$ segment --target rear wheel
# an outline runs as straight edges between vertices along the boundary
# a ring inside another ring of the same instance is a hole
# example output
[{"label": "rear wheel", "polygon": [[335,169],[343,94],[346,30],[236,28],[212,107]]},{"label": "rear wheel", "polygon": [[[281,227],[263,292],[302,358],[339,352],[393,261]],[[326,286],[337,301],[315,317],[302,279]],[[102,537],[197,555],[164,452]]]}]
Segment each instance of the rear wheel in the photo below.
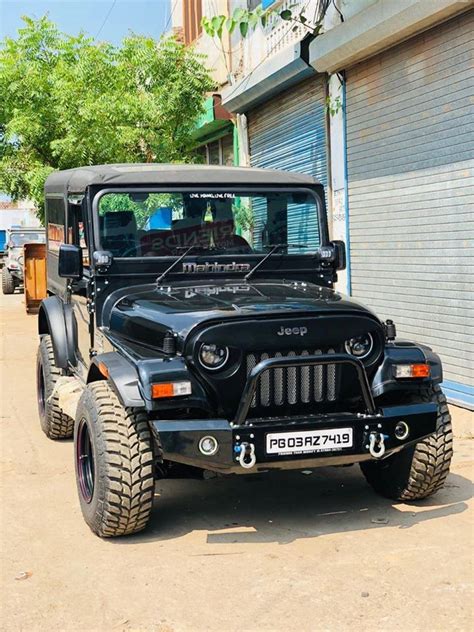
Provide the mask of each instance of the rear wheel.
[{"label": "rear wheel", "polygon": [[57,382],[61,376],[61,370],[55,366],[53,346],[50,335],[46,334],[41,336],[37,357],[37,398],[40,421],[43,432],[51,439],[66,439],[72,437],[74,424],[74,420],[63,412],[59,406],[58,397],[55,389]]},{"label": "rear wheel", "polygon": [[93,532],[102,537],[112,537],[135,533],[145,528],[148,522],[152,507],[154,488],[152,439],[145,412],[124,408],[107,381],[100,381],[88,385],[78,404],[74,435],[76,478],[81,509],[85,520]]},{"label": "rear wheel", "polygon": [[416,500],[425,498],[433,494],[442,487],[448,474],[453,451],[453,439],[450,414],[447,406],[446,399],[438,385],[417,400],[432,401],[438,404],[438,416],[436,433],[408,448],[382,461],[371,461],[362,463],[361,468],[369,484],[379,493],[387,497],[399,500]]},{"label": "rear wheel", "polygon": [[7,267],[3,267],[2,272],[2,291],[5,295],[9,294],[13,294],[15,289],[15,282],[13,277],[9,271]]}]

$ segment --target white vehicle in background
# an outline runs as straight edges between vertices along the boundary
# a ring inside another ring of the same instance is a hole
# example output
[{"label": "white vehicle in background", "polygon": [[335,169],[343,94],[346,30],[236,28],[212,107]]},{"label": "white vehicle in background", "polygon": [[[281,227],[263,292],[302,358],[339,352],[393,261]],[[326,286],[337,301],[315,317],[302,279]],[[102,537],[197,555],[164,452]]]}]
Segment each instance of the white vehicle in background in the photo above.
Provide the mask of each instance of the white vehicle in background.
[{"label": "white vehicle in background", "polygon": [[25,243],[45,243],[45,232],[44,228],[28,227],[12,227],[7,230],[2,272],[2,288],[3,294],[13,294],[16,288],[22,286],[24,282],[23,271],[24,260],[23,247]]}]

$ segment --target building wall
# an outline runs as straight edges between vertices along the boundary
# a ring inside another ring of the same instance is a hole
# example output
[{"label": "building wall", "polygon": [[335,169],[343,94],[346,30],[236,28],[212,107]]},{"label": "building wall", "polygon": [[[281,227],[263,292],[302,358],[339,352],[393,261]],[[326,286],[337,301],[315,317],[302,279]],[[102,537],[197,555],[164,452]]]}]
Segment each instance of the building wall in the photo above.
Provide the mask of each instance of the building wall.
[{"label": "building wall", "polygon": [[[219,87],[227,83],[231,68],[230,38],[228,32],[224,30],[221,42],[217,37],[211,38],[203,30],[200,34],[192,43],[196,51],[203,54],[207,57],[207,66],[211,70],[211,74]],[[172,10],[171,21],[172,30],[176,33],[182,33],[184,28],[184,5],[187,0],[173,0],[171,10]],[[202,15],[209,17],[222,14],[227,16],[228,0],[202,0]]]},{"label": "building wall", "polygon": [[474,353],[471,318],[474,308],[474,267],[474,133],[473,107],[468,98],[474,94],[474,78],[472,73],[474,10],[455,17],[347,70],[347,150],[351,260],[351,283],[353,295],[373,307],[381,318],[394,318],[400,337],[418,341],[434,348],[443,361],[445,383],[457,396],[468,395],[473,376],[472,358]]},{"label": "building wall", "polygon": [[[286,47],[301,41],[303,37],[309,33],[310,29],[281,19],[278,14],[285,9],[290,9],[296,16],[301,10],[310,21],[314,17],[320,0],[275,0],[275,2],[265,2],[266,6],[275,10],[276,14],[270,18],[265,28],[259,25],[243,39],[237,29],[231,37],[232,56],[231,65],[234,82],[247,75],[256,67]],[[334,0],[337,6],[346,19],[374,4],[378,0]],[[332,3],[328,10],[324,25],[325,31],[330,29],[341,22],[340,14]],[[246,0],[229,0],[229,14],[233,13],[236,8],[247,8],[250,3]]]},{"label": "building wall", "polygon": [[[309,64],[327,79],[330,105],[337,112],[328,117],[329,154],[327,188],[331,237],[345,241],[348,248],[349,270],[339,275],[338,289],[351,293],[377,308],[382,317],[391,317],[390,308],[399,322],[402,335],[422,340],[442,352],[449,381],[443,386],[452,401],[470,403],[458,396],[467,393],[467,375],[456,369],[456,357],[464,359],[467,349],[468,316],[455,305],[466,301],[470,286],[454,243],[469,228],[463,215],[452,209],[454,195],[466,195],[467,178],[473,171],[463,163],[457,170],[459,147],[466,147],[469,136],[468,119],[471,73],[466,69],[460,74],[461,63],[467,63],[468,47],[456,44],[473,3],[463,0],[338,0],[329,7],[324,23],[324,33],[309,44]],[[297,93],[299,83],[284,85],[290,75],[291,54],[284,69],[268,61],[280,61],[280,50],[290,50],[304,35],[304,28],[293,30],[282,20],[266,29],[259,27],[240,43],[240,55],[233,55],[232,80],[238,95],[228,96],[233,86],[224,92],[223,103],[234,104],[237,111],[244,112],[246,104],[268,100],[277,111],[283,90]],[[406,220],[403,230],[413,240],[416,232],[418,248],[429,247],[435,253],[424,272],[415,274],[412,260],[415,254],[408,252],[398,258],[392,274],[383,253],[373,255],[368,269],[361,268],[361,259],[368,247],[360,226],[353,223],[351,231],[351,202],[360,215],[368,204],[364,200],[364,187],[374,184],[367,173],[367,184],[355,167],[357,155],[363,170],[384,168],[390,172],[398,135],[397,129],[404,135],[396,159],[405,161],[403,172],[394,171],[392,179],[374,191],[371,204],[378,212],[372,218],[368,209],[363,217],[371,231],[383,215],[385,232],[375,237],[370,247],[383,251],[379,244],[389,244],[393,251],[403,240],[400,230],[390,244],[390,233],[397,220],[391,215],[398,188],[402,189],[406,200],[413,202],[413,214],[404,208]],[[431,163],[441,156],[449,168],[436,185],[436,173],[429,173],[429,186],[438,187],[436,197],[437,221],[453,239],[443,257],[432,244],[434,229],[428,215],[417,212],[427,183],[415,181],[410,170],[417,169],[415,151],[422,151],[427,162],[424,168],[431,169]],[[416,59],[413,38],[428,42],[449,23],[459,26],[439,49],[450,58],[443,67],[428,59],[433,52],[428,44],[421,60]],[[388,105],[392,98],[404,110],[389,117],[382,107],[378,115],[383,120],[380,129],[373,131],[372,94]],[[432,303],[433,321],[417,322],[416,303],[428,304],[433,296],[438,298]],[[402,125],[413,91],[414,72],[417,78],[417,99],[410,113],[410,128]],[[369,89],[364,82],[365,67],[373,69],[366,105],[355,102]],[[304,6],[306,16],[311,17],[317,2],[303,2],[291,6],[293,12]],[[455,332],[446,327],[437,302],[443,301],[443,314],[450,314]],[[361,78],[356,92],[350,82],[356,64]],[[433,126],[434,133],[423,139],[417,131],[420,126]],[[243,114],[240,133],[256,133]],[[465,112],[461,129],[450,119],[463,108]],[[472,258],[472,246],[467,245],[467,233],[458,246]],[[447,298],[450,287],[463,287],[458,296]],[[355,129],[354,114],[357,108],[363,120]],[[369,275],[377,289],[371,294],[367,289]],[[406,55],[398,67],[391,55]],[[413,297],[411,308],[404,307],[408,293]],[[274,2],[279,9],[290,8],[286,2]],[[380,75],[382,59],[386,59],[383,81]],[[250,164],[255,143],[250,137]],[[233,48],[239,47],[238,34],[233,37]],[[457,100],[451,93],[458,90],[461,96]],[[231,1],[231,9],[243,4]],[[354,287],[351,283],[352,266],[354,270]],[[398,287],[400,306],[395,302]],[[355,186],[362,195],[356,199]]]}]

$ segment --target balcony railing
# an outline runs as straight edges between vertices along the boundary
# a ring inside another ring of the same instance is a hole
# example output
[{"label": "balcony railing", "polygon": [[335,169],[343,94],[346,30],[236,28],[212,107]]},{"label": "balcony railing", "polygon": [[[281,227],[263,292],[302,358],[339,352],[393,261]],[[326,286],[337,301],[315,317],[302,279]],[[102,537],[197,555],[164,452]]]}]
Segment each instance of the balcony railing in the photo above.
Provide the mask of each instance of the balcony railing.
[{"label": "balcony railing", "polygon": [[288,9],[296,16],[303,12],[310,25],[314,24],[314,19],[317,13],[319,0],[284,0],[275,2],[270,6],[277,10],[270,18],[264,30],[263,28],[265,38],[266,56],[270,57],[286,47],[299,41],[311,30],[301,24],[289,21],[282,20],[279,14],[284,10]]}]

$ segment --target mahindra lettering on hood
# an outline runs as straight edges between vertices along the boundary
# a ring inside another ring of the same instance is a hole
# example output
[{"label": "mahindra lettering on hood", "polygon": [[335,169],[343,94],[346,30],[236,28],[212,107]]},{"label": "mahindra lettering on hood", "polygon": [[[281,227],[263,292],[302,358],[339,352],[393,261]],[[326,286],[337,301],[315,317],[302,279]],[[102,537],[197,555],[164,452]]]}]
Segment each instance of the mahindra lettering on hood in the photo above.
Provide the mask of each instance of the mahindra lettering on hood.
[{"label": "mahindra lettering on hood", "polygon": [[183,263],[182,268],[184,273],[217,273],[240,272],[246,272],[250,270],[250,264],[244,263],[238,263],[234,262],[230,263],[218,263],[216,262],[212,263],[206,262],[201,264],[195,263]]}]

